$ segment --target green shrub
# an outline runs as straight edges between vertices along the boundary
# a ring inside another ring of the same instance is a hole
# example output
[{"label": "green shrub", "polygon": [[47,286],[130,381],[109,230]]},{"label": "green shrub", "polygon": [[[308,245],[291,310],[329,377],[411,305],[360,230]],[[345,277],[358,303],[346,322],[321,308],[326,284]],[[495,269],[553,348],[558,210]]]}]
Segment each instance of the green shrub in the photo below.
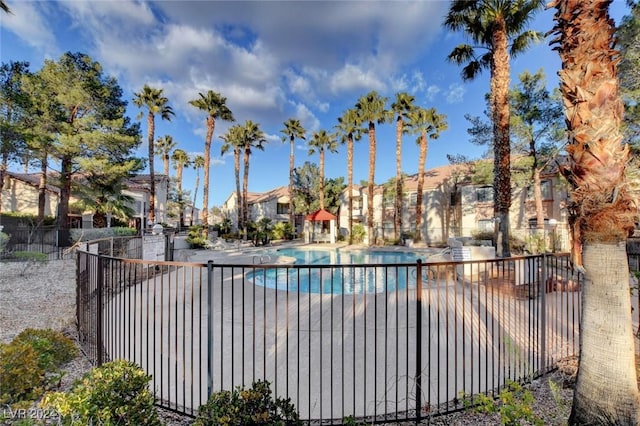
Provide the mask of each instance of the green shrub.
[{"label": "green shrub", "polygon": [[233,425],[299,425],[301,422],[290,399],[273,399],[269,381],[258,381],[253,383],[251,388],[238,387],[233,391],[221,391],[213,394],[206,404],[200,406],[194,426]]},{"label": "green shrub", "polygon": [[293,229],[292,225],[288,222],[278,222],[273,226],[272,234],[274,239],[285,239],[289,240],[293,238]]},{"label": "green shrub", "polygon": [[0,346],[0,402],[9,402],[28,401],[38,398],[46,387],[60,378],[59,367],[71,360],[77,355],[78,351],[73,341],[57,331],[49,329],[25,329],[8,344]]},{"label": "green shrub", "polygon": [[354,224],[352,230],[353,238],[353,242],[356,243],[362,243],[364,240],[365,235],[366,237],[366,232],[365,227],[361,224]]},{"label": "green shrub", "polygon": [[7,234],[2,232],[0,232],[0,253],[4,252],[6,249],[6,247],[10,238],[11,237]]},{"label": "green shrub", "polygon": [[109,228],[79,229],[70,229],[71,238],[74,242],[83,241],[90,241],[114,237],[133,236],[137,235],[138,231],[134,228],[124,227],[113,227]]},{"label": "green shrub", "polygon": [[12,404],[19,401],[29,400],[29,401],[37,399],[41,395],[45,375],[43,370],[39,364],[39,358],[38,354],[30,344],[25,342],[12,342],[9,344],[0,344],[0,404]]},{"label": "green shrub", "polygon": [[13,339],[13,342],[26,343],[30,345],[37,353],[39,366],[45,373],[54,371],[59,367],[75,358],[79,352],[73,340],[67,337],[60,332],[52,329],[33,329],[29,328],[24,330]]},{"label": "green shrub", "polygon": [[486,414],[491,414],[499,411],[502,425],[509,426],[514,426],[523,424],[541,426],[544,424],[542,420],[534,414],[533,409],[534,398],[532,393],[521,384],[513,381],[507,381],[506,386],[499,394],[499,402],[489,396],[481,393],[473,397],[475,404],[472,403],[467,395],[463,395],[463,404],[466,409],[473,408],[475,412]]},{"label": "green shrub", "polygon": [[186,241],[190,246],[190,248],[205,248],[207,244],[207,240],[204,236],[203,231],[203,225],[194,225],[189,228],[187,236]]},{"label": "green shrub", "polygon": [[144,425],[153,426],[161,424],[154,403],[154,398],[148,387],[148,383],[151,377],[135,364],[127,361],[119,360],[106,363],[92,370],[76,383],[69,393],[56,392],[46,393],[40,404],[42,408],[55,410],[60,416],[62,425],[85,425],[90,424],[140,426]]}]

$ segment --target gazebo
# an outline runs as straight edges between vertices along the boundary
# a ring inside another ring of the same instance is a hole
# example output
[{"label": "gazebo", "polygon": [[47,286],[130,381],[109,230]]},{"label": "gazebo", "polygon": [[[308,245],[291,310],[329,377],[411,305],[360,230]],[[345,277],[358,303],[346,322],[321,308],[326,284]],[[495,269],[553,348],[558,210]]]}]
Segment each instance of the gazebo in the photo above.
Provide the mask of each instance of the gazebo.
[{"label": "gazebo", "polygon": [[336,223],[337,217],[324,209],[321,209],[313,213],[309,214],[305,217],[304,227],[305,243],[336,243]]}]

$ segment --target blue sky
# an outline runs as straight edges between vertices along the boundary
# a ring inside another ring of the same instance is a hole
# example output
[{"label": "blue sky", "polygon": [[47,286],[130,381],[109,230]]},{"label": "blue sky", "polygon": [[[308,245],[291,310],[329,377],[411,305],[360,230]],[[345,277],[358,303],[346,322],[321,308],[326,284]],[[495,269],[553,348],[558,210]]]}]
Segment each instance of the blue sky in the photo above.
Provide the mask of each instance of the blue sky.
[{"label": "blue sky", "polygon": [[[288,184],[289,145],[281,142],[283,122],[290,118],[298,118],[309,133],[320,129],[333,130],[339,116],[372,89],[393,101],[396,92],[405,91],[415,96],[417,104],[446,115],[449,129],[429,145],[427,169],[448,163],[446,154],[463,154],[478,159],[486,149],[469,143],[465,114],[482,115],[485,94],[489,89],[489,71],[473,82],[463,82],[459,67],[445,60],[456,44],[466,41],[461,33],[450,33],[440,25],[449,6],[449,1],[197,1],[139,1],[123,0],[101,1],[40,1],[6,0],[14,14],[0,14],[0,58],[3,62],[27,60],[35,72],[47,58],[57,60],[65,51],[84,52],[101,63],[106,74],[116,76],[129,103],[128,114],[134,120],[139,111],[131,101],[144,84],[164,89],[176,114],[170,123],[156,119],[156,138],[170,134],[182,149],[193,154],[203,151],[206,116],[187,103],[210,89],[223,94],[238,123],[250,120],[259,123],[269,140],[264,152],[256,151],[251,160],[249,190],[259,192]],[[209,206],[221,205],[234,189],[233,156],[220,157],[221,138],[231,124],[218,121],[213,139]],[[557,86],[558,57],[545,40],[512,61],[512,83],[523,70],[534,72],[543,67],[550,88]],[[377,126],[376,184],[395,176],[395,129],[391,123]],[[365,138],[357,144],[354,156],[354,182],[368,178],[368,143]],[[346,176],[346,148],[341,146],[337,154],[327,154],[325,169],[326,177]],[[418,151],[413,134],[404,138],[402,166],[406,173],[417,173]],[[538,13],[530,26],[545,33],[552,28],[553,9]],[[307,161],[318,163],[318,156],[309,156],[305,141],[297,141],[295,160],[297,167]],[[610,10],[617,23],[627,10],[624,0],[614,0]],[[186,170],[183,187],[191,191],[195,183],[195,170]],[[146,157],[146,148],[143,142],[138,155]],[[142,124],[143,138],[146,142],[146,123]],[[161,171],[161,162],[156,160],[156,171]]]}]

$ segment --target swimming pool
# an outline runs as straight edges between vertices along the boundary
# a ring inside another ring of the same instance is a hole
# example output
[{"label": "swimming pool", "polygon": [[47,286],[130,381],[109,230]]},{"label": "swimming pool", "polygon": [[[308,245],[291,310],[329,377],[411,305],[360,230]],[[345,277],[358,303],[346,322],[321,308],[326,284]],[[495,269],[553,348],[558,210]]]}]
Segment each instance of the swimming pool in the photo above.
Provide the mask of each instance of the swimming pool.
[{"label": "swimming pool", "polygon": [[414,252],[323,249],[306,249],[284,248],[276,251],[268,252],[269,256],[286,256],[295,258],[294,267],[270,267],[260,268],[248,273],[247,278],[253,281],[254,285],[269,288],[294,292],[339,295],[365,294],[387,292],[415,287],[417,259],[426,257]]}]

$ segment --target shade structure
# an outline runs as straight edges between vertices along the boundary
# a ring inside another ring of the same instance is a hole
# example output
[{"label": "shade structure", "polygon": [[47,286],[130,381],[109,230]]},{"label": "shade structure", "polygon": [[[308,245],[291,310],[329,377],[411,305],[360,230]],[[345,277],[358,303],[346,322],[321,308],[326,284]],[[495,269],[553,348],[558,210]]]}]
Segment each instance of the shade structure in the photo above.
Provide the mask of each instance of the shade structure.
[{"label": "shade structure", "polygon": [[313,213],[309,214],[305,217],[305,242],[310,243],[335,243],[336,241],[335,225],[338,217],[323,209],[321,209]]}]

